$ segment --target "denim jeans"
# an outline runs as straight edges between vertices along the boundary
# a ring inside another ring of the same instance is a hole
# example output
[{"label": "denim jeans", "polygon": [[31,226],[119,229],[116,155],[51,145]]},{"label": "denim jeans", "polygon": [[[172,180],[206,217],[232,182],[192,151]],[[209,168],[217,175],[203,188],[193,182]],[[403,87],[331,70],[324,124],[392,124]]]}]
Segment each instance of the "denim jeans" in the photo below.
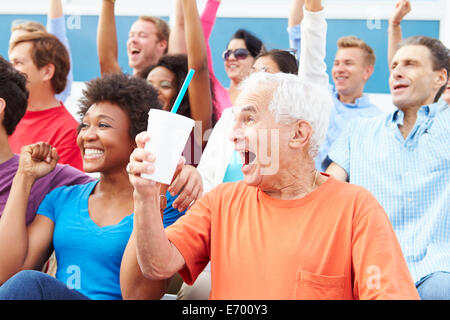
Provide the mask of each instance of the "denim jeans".
[{"label": "denim jeans", "polygon": [[65,284],[49,275],[38,271],[30,270],[26,270],[18,273],[12,277],[1,286],[0,287],[0,300],[89,300],[88,297],[77,291],[66,286]]},{"label": "denim jeans", "polygon": [[430,274],[423,278],[417,283],[416,287],[418,291],[420,298],[424,300],[450,300],[450,272],[439,271]]}]

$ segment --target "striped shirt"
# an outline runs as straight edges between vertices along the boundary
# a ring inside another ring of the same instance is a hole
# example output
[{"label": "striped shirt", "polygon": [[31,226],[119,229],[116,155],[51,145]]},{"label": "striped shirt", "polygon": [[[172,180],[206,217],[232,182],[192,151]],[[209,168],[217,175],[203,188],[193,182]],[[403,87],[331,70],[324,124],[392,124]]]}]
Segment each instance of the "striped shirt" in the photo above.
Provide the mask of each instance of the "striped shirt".
[{"label": "striped shirt", "polygon": [[375,105],[371,103],[368,95],[364,94],[359,98],[356,99],[354,104],[349,104],[341,102],[338,97],[338,92],[334,86],[330,85],[329,87],[334,106],[331,110],[329,120],[329,125],[325,139],[321,145],[316,160],[316,168],[321,171],[325,171],[331,162],[327,156],[334,142],[339,136],[349,121],[355,119],[370,118],[384,113]]},{"label": "striped shirt", "polygon": [[405,140],[401,134],[398,125],[402,125],[404,115],[401,109],[389,114],[368,119],[362,119],[351,123],[344,132],[336,141],[329,154],[331,160],[346,170],[351,183],[363,186],[375,196],[387,213],[395,231],[412,276],[415,282],[435,271],[450,271],[450,180],[449,176],[450,164],[450,109],[444,101],[422,107],[418,111],[416,123]]}]

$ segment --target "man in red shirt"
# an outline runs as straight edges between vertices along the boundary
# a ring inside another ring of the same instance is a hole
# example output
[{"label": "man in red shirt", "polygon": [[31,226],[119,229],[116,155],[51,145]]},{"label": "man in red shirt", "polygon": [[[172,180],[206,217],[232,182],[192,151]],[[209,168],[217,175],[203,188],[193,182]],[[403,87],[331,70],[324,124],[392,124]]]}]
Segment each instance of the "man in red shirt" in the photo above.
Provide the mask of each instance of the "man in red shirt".
[{"label": "man in red shirt", "polygon": [[26,114],[17,126],[15,131],[8,139],[13,152],[19,154],[22,146],[42,141],[47,142],[56,148],[60,158],[59,163],[71,165],[76,168],[82,170],[82,161],[80,151],[76,143],[77,129],[78,124],[61,102],[54,96],[64,90],[68,73],[70,68],[70,62],[68,53],[65,47],[54,35],[38,32],[24,34],[16,38],[9,48],[9,58],[15,68],[27,75],[27,88],[30,92]]}]

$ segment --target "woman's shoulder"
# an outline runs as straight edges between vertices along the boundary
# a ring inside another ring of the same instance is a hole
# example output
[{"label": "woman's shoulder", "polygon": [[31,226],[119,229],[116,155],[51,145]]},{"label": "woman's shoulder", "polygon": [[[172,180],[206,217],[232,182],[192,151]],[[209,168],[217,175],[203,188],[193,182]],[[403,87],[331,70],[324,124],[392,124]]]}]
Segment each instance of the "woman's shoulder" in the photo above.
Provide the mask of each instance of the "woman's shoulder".
[{"label": "woman's shoulder", "polygon": [[45,197],[58,198],[60,201],[69,198],[75,198],[73,197],[79,198],[83,196],[85,194],[90,194],[95,186],[98,180],[94,180],[84,184],[66,185],[61,186],[54,189]]}]

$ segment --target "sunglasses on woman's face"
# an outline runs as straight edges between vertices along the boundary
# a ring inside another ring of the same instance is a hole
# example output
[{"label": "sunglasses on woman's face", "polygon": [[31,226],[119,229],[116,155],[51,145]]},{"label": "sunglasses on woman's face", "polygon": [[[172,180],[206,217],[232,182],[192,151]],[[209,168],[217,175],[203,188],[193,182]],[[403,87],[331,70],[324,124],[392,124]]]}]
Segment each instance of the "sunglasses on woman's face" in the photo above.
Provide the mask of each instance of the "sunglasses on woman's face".
[{"label": "sunglasses on woman's face", "polygon": [[237,60],[241,60],[246,59],[249,55],[250,54],[248,50],[244,48],[240,48],[233,50],[229,49],[223,52],[223,60],[228,60],[232,53],[234,56]]}]

